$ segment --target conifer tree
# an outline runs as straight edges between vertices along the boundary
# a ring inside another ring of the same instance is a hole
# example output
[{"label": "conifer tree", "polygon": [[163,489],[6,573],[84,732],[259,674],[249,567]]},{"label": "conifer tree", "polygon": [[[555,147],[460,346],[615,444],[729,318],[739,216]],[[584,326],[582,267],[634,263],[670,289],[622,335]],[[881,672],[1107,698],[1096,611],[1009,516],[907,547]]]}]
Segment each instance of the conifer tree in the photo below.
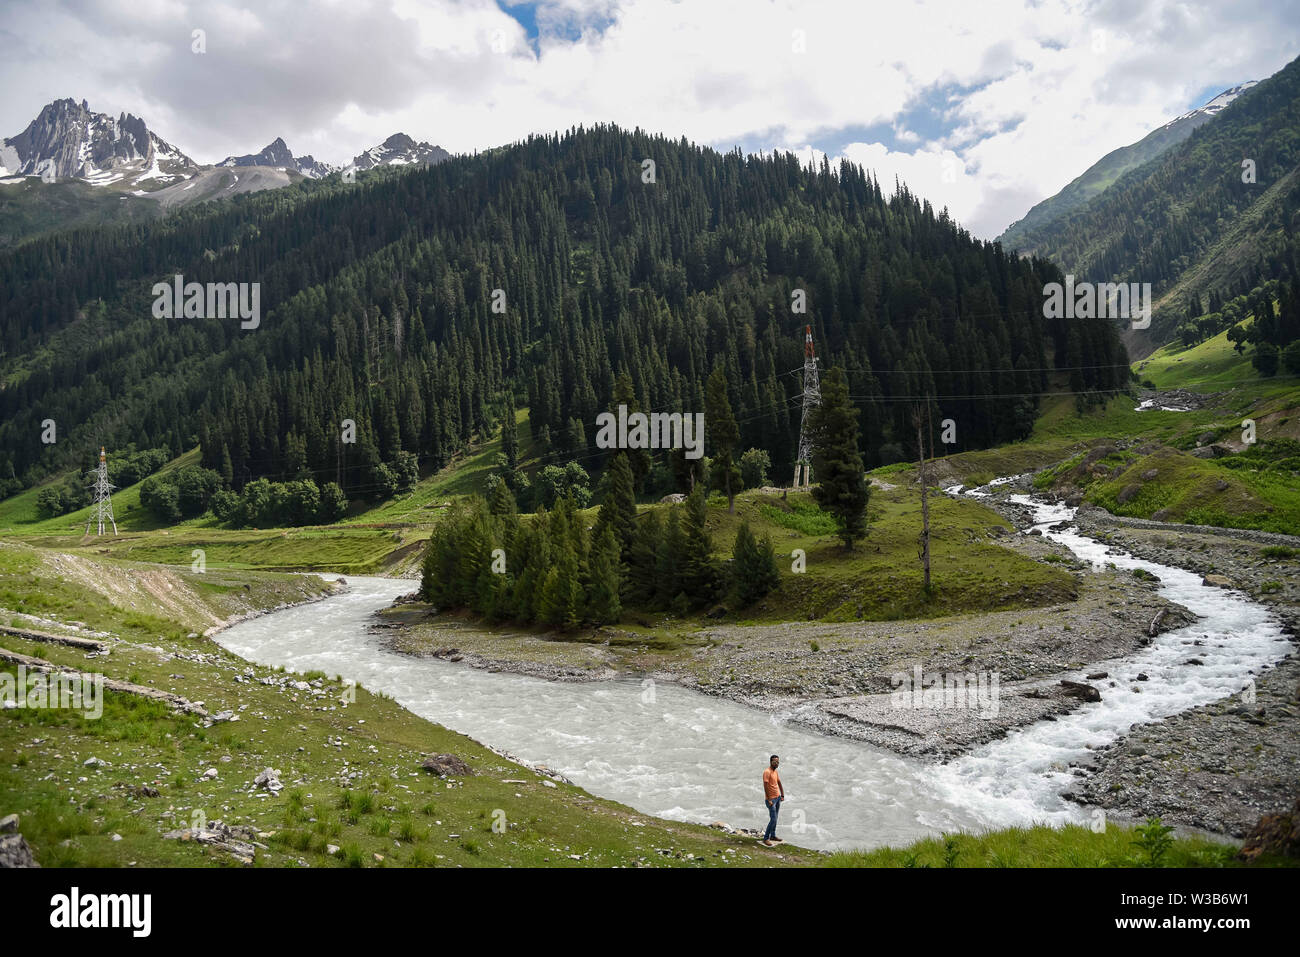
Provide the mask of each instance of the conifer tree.
[{"label": "conifer tree", "polygon": [[693,604],[699,605],[713,601],[717,596],[720,573],[719,565],[712,555],[712,541],[707,529],[707,507],[706,490],[701,482],[687,498],[681,523],[683,552],[680,557],[684,590]]},{"label": "conifer tree", "polygon": [[780,577],[771,540],[766,537],[760,542],[755,539],[747,522],[742,522],[733,546],[732,579],[732,592],[740,606],[747,606],[770,592],[780,585]]},{"label": "conifer tree", "polygon": [[593,543],[589,560],[590,572],[590,584],[587,605],[587,618],[594,623],[600,624],[617,622],[622,612],[620,597],[623,580],[619,545],[611,526],[607,525]]},{"label": "conifer tree", "polygon": [[661,608],[667,608],[684,589],[683,585],[685,577],[682,560],[685,549],[685,539],[677,509],[672,509],[665,522],[663,533],[659,538],[655,556],[655,605]]},{"label": "conifer tree", "polygon": [[627,573],[625,579],[625,593],[629,604],[650,607],[656,603],[658,569],[656,563],[657,554],[663,533],[663,525],[657,511],[651,511],[639,520],[632,549],[626,557]]},{"label": "conifer tree", "polygon": [[735,497],[742,487],[741,473],[736,463],[736,448],[740,438],[739,430],[728,398],[726,376],[720,364],[711,373],[707,382],[705,406],[706,433],[711,443],[713,451],[711,484],[724,492],[728,500],[728,512],[734,514]]},{"label": "conifer tree", "polygon": [[814,475],[818,477],[818,483],[812,490],[813,498],[821,508],[832,515],[845,548],[851,550],[855,541],[866,536],[866,515],[869,493],[858,443],[858,426],[856,409],[851,402],[843,369],[837,366],[830,369],[822,383],[820,405],[813,410],[810,420],[814,449]]},{"label": "conifer tree", "polygon": [[637,531],[637,517],[634,488],[634,478],[628,455],[621,452],[614,456],[608,475],[609,486],[593,529],[593,537],[598,537],[605,528],[612,529],[620,550],[620,555],[624,561],[632,550]]},{"label": "conifer tree", "polygon": [[579,578],[579,561],[571,540],[566,534],[562,534],[552,541],[554,560],[545,576],[537,608],[537,617],[544,624],[564,630],[576,627],[579,622],[582,609],[581,585]]}]

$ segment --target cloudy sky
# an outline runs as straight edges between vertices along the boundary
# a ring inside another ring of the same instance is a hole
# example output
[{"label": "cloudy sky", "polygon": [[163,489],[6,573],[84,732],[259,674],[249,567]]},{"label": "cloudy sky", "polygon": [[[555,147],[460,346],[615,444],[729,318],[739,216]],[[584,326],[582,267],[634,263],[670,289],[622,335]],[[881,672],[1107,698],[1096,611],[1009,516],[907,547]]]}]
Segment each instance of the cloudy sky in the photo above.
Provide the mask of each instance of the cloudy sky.
[{"label": "cloudy sky", "polygon": [[[399,130],[459,153],[495,146],[535,133],[609,120],[715,146],[846,156],[875,170],[884,186],[897,177],[988,239],[1103,156],[1239,82],[1268,77],[1300,53],[1300,0],[886,0],[682,0],[292,0],[237,0],[191,3],[180,0],[6,0],[0,30],[0,135],[15,136],[51,99],[73,97],[104,113],[132,112],[201,163],[258,150],[279,135],[297,153],[338,164]],[[206,52],[195,52],[194,30],[202,30]]]}]

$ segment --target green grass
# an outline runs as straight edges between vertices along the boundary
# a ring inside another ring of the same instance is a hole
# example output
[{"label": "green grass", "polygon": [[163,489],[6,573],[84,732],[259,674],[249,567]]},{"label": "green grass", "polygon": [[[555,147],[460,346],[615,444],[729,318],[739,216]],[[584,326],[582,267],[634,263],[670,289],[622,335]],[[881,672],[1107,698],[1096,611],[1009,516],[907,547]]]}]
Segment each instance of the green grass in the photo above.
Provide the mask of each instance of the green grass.
[{"label": "green grass", "polygon": [[[1133,365],[1140,379],[1148,379],[1158,388],[1191,388],[1200,391],[1219,390],[1235,386],[1250,385],[1287,384],[1285,376],[1281,382],[1264,378],[1252,366],[1249,359],[1250,346],[1246,356],[1237,355],[1225,331],[1193,347],[1185,347],[1179,342],[1170,343]],[[1289,388],[1297,388],[1295,381],[1291,379]]]},{"label": "green grass", "polygon": [[1218,459],[1199,459],[1174,448],[1161,446],[1146,454],[1133,450],[1115,450],[1089,464],[1079,456],[1037,476],[1034,484],[1041,489],[1065,486],[1083,488],[1086,500],[1117,515],[1174,522],[1250,529],[1300,535],[1300,477],[1287,458],[1276,464],[1262,454],[1241,454]]},{"label": "green grass", "polygon": [[[833,854],[828,863],[832,867],[938,868],[1003,867],[1029,868],[1044,867],[1060,868],[1152,867],[1152,854],[1144,849],[1142,837],[1136,829],[1110,824],[1099,834],[1085,826],[1071,825],[1059,829],[1046,826],[1011,828],[977,834],[954,834],[920,841],[906,847]],[[1176,838],[1154,866],[1169,867],[1225,867],[1246,865],[1233,860],[1239,846],[1196,837]],[[1259,863],[1295,866],[1295,862],[1272,860]]]},{"label": "green grass", "polygon": [[[991,537],[1010,528],[1001,517],[973,500],[957,500],[941,494],[930,495],[933,588],[930,596],[924,595],[916,542],[922,526],[919,491],[900,485],[892,489],[872,488],[868,513],[869,535],[850,552],[843,550],[829,515],[821,511],[807,493],[789,493],[787,498],[747,491],[737,498],[736,515],[729,515],[723,498],[715,495],[709,502],[708,523],[717,557],[728,558],[741,521],[748,521],[755,536],[771,538],[782,573],[782,585],[757,604],[737,612],[746,622],[816,620],[831,621],[927,618],[967,612],[1042,605],[1069,599],[1074,593],[1074,580],[1068,572],[1030,559],[996,544]],[[806,572],[792,573],[792,553],[801,548],[806,555]]]},{"label": "green grass", "polygon": [[0,186],[0,221],[5,225],[0,232],[0,249],[52,231],[150,220],[161,215],[162,209],[156,201],[124,194],[121,190],[92,186],[78,181],[47,184],[35,177],[28,177],[23,183]]}]

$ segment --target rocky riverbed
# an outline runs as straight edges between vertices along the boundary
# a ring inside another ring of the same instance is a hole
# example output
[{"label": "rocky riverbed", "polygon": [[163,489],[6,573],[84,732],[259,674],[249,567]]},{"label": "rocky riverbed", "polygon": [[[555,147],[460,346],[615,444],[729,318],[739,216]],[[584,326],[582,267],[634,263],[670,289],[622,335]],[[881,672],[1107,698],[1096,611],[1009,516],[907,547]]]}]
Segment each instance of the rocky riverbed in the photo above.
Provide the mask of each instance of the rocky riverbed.
[{"label": "rocky riverbed", "polygon": [[[1300,792],[1300,660],[1293,651],[1290,657],[1257,675],[1244,692],[1157,722],[1134,727],[1129,735],[1097,753],[1094,766],[1067,797],[1130,817],[1158,815],[1167,823],[1189,825],[1243,837],[1263,813],[1288,809]],[[1292,540],[1297,554],[1281,558],[1275,550],[1284,537],[1260,533],[1183,528],[1119,519],[1097,509],[1083,508],[1076,518],[1082,532],[1143,558],[1196,571],[1224,587],[1232,587],[1269,606],[1295,637],[1300,630],[1300,540]]]}]

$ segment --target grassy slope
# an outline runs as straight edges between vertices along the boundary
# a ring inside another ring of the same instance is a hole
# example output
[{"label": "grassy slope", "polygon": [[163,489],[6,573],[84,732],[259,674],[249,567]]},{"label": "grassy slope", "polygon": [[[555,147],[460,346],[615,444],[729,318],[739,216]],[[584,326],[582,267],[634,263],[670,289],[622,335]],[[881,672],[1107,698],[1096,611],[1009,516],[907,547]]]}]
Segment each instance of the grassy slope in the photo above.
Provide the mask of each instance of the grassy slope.
[{"label": "grassy slope", "polygon": [[1287,376],[1261,377],[1247,357],[1236,354],[1224,333],[1190,348],[1171,343],[1134,366],[1139,377],[1162,389],[1184,388],[1212,396],[1204,408],[1192,412],[1134,411],[1134,403],[1125,396],[1111,401],[1104,410],[1078,417],[1069,403],[1060,401],[1047,409],[1035,428],[1035,437],[1091,439],[1094,445],[1108,445],[1128,435],[1148,441],[1137,450],[1114,451],[1098,464],[1109,469],[1102,475],[1096,467],[1083,483],[1078,469],[1061,471],[1076,484],[1086,488],[1086,499],[1119,515],[1300,534],[1300,479],[1292,472],[1255,467],[1234,469],[1232,459],[1198,459],[1186,453],[1206,439],[1240,450],[1243,419],[1256,422],[1257,441],[1300,437],[1300,378]]},{"label": "grassy slope", "polygon": [[0,235],[0,249],[51,231],[150,220],[160,215],[161,209],[153,200],[128,195],[118,190],[92,186],[81,182],[43,183],[38,177],[28,177],[23,182],[0,185],[0,222],[5,223]]},{"label": "grassy slope", "polygon": [[[808,493],[790,494],[788,499],[751,492],[738,497],[735,516],[728,514],[724,498],[715,495],[708,514],[717,555],[728,558],[740,523],[747,520],[756,536],[772,538],[783,574],[781,586],[755,607],[743,611],[744,621],[891,619],[916,618],[1054,603],[1073,595],[1073,579],[1068,573],[1009,551],[989,539],[1010,529],[998,515],[975,502],[936,496],[931,498],[932,561],[935,569],[934,594],[925,599],[916,544],[921,525],[919,493],[909,488],[872,488],[868,538],[847,555],[835,535],[830,517],[818,509]],[[805,550],[807,571],[802,574],[790,574],[792,549]]]}]

